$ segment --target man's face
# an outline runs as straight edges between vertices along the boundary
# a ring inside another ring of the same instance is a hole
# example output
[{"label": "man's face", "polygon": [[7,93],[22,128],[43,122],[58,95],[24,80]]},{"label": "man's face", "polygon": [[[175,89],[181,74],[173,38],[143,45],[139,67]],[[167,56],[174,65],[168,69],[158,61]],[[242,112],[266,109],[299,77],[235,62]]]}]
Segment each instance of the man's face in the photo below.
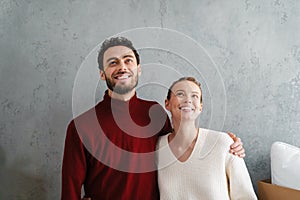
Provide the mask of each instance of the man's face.
[{"label": "man's face", "polygon": [[100,70],[101,79],[106,81],[107,85],[110,90],[119,94],[125,94],[130,92],[134,90],[137,85],[139,76],[141,72],[140,65],[137,65],[137,61],[135,56],[133,52],[130,48],[123,46],[115,46],[107,49],[104,54],[103,61],[104,71]]}]

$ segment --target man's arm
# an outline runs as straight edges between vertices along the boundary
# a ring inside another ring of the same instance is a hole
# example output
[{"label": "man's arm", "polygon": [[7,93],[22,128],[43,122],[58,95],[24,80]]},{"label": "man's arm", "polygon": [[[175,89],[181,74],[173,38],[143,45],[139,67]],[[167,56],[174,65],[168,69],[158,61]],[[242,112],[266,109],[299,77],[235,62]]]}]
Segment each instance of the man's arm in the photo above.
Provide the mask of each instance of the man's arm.
[{"label": "man's arm", "polygon": [[64,153],[62,167],[62,187],[61,200],[81,200],[81,191],[82,185],[84,181],[86,172],[86,163],[85,152],[84,147],[79,137],[75,125],[73,120],[68,127],[65,142]]},{"label": "man's arm", "polygon": [[241,139],[231,132],[228,132],[228,134],[234,141],[234,142],[230,147],[230,153],[231,153],[240,157],[240,158],[244,158],[246,154],[245,153],[245,149],[243,148],[243,144],[241,140]]}]

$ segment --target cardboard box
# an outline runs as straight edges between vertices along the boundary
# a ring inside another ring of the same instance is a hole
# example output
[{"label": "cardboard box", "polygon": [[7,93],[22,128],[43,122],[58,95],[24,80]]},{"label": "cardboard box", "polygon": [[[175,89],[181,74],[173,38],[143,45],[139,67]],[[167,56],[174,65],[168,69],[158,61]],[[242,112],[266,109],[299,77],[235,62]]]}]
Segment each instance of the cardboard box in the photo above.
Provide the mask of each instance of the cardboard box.
[{"label": "cardboard box", "polygon": [[280,186],[272,184],[271,185],[270,179],[266,179],[268,180],[264,180],[258,181],[258,199],[261,200],[300,200],[300,190],[297,190]]}]

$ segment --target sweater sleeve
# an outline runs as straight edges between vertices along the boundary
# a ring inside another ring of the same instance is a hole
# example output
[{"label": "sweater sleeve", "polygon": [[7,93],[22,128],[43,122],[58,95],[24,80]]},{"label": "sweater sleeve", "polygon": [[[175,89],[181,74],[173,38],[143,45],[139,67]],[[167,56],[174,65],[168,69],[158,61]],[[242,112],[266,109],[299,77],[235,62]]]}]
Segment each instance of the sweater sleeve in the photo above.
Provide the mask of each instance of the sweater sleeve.
[{"label": "sweater sleeve", "polygon": [[245,164],[244,159],[231,155],[229,155],[230,159],[229,163],[227,164],[226,171],[228,180],[229,190],[230,199],[235,200],[239,199],[252,200],[257,200],[257,198],[253,188],[249,173]]},{"label": "sweater sleeve", "polygon": [[84,146],[81,141],[80,137],[78,135],[74,121],[72,121],[67,128],[67,132],[65,142],[64,153],[62,167],[62,187],[61,200],[81,200],[81,191],[82,185],[84,181],[86,173],[86,163],[85,150]]}]

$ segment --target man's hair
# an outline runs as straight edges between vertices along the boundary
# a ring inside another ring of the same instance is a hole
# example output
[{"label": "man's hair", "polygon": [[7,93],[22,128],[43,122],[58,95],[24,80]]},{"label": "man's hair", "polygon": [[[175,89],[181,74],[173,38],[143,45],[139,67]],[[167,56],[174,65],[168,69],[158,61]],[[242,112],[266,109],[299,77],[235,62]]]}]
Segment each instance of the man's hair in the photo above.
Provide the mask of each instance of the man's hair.
[{"label": "man's hair", "polygon": [[131,41],[128,39],[124,37],[111,37],[113,38],[106,39],[102,44],[98,54],[98,66],[100,70],[104,71],[103,60],[104,54],[107,49],[111,47],[118,46],[124,46],[130,48],[133,52],[136,58],[137,64],[141,63],[140,62],[140,58],[139,55],[137,51],[134,47]]},{"label": "man's hair", "polygon": [[202,103],[202,93],[201,84],[193,77],[183,77],[179,79],[174,82],[173,82],[168,91],[167,95],[167,99],[170,100],[172,91],[172,89],[176,83],[177,84],[178,82],[185,81],[190,81],[196,84],[200,89],[201,95],[200,99],[200,103]]}]

